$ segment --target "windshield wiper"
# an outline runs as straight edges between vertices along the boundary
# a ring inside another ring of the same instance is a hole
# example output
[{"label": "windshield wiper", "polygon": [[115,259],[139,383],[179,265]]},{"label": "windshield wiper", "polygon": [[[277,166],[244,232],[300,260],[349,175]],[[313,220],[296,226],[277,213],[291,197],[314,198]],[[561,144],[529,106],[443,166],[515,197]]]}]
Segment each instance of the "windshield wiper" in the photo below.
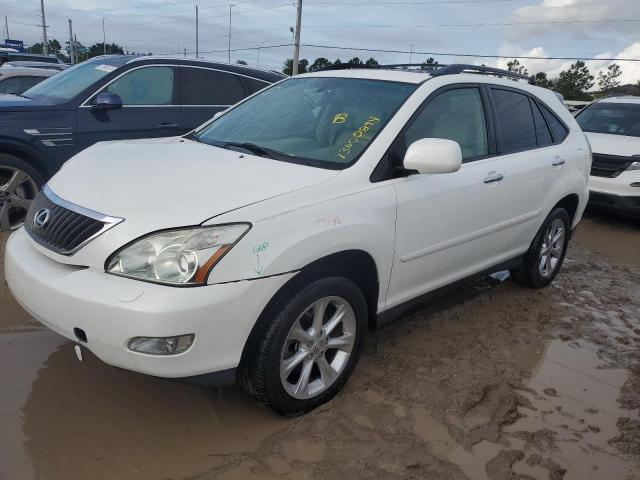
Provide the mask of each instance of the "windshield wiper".
[{"label": "windshield wiper", "polygon": [[253,143],[247,142],[226,142],[219,146],[223,148],[230,148],[228,147],[240,148],[248,151],[253,154],[264,157],[278,160],[283,158],[290,159],[292,156],[286,154],[281,152],[257,145]]}]

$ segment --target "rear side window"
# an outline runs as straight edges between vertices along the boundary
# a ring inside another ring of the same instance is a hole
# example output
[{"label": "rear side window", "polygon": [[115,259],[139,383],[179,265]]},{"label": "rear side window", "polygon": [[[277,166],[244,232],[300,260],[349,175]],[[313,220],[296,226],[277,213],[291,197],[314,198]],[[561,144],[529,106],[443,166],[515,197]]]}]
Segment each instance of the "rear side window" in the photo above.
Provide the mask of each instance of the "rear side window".
[{"label": "rear side window", "polygon": [[457,88],[443,92],[430,101],[415,119],[405,134],[405,144],[407,148],[415,141],[425,138],[440,138],[456,141],[460,146],[462,153],[463,160],[484,156],[488,154],[488,143],[486,119],[481,96],[478,88]]},{"label": "rear side window", "polygon": [[533,111],[534,119],[536,128],[537,146],[542,147],[547,146],[553,144],[553,139],[549,128],[543,116],[537,103],[531,100],[531,104]]},{"label": "rear side window", "polygon": [[182,74],[182,105],[210,105],[227,106],[232,105],[236,103],[247,95],[245,89],[238,76],[228,73],[208,69],[183,67],[181,70]]},{"label": "rear side window", "polygon": [[557,117],[550,109],[543,105],[542,104],[542,109],[551,129],[554,139],[554,143],[562,143],[567,137],[569,132],[567,128]]},{"label": "rear side window", "polygon": [[244,84],[246,91],[247,95],[250,95],[256,92],[261,90],[271,84],[251,78],[245,77],[239,77],[240,81]]},{"label": "rear side window", "polygon": [[9,77],[4,80],[0,79],[0,94],[21,94],[33,86],[45,79],[47,77],[33,76],[16,76],[12,77]]},{"label": "rear side window", "polygon": [[501,145],[501,153],[508,153],[526,150],[536,148],[537,144],[536,137],[536,130],[529,98],[527,95],[507,90],[497,89],[492,89],[494,99],[496,107],[496,116],[500,131]]}]

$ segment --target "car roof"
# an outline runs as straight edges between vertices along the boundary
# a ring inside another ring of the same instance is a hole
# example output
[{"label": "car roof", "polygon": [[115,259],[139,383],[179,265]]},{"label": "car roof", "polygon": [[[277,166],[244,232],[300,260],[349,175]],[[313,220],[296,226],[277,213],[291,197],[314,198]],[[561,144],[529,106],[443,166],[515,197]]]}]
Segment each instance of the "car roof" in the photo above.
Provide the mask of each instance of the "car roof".
[{"label": "car roof", "polygon": [[61,70],[65,69],[70,66],[66,64],[46,62],[30,61],[23,61],[19,60],[17,61],[11,61],[3,63],[3,67],[12,67],[33,68],[37,68],[55,70]]},{"label": "car roof", "polygon": [[214,61],[213,60],[177,57],[173,56],[155,56],[135,56],[131,58],[126,62],[127,64],[140,63],[158,63],[159,61],[170,64],[196,66],[212,68],[248,76],[272,82],[280,80],[286,77],[284,74],[270,70],[263,69],[245,65]]},{"label": "car roof", "polygon": [[0,76],[4,78],[5,77],[22,76],[29,76],[48,77],[53,75],[59,72],[59,70],[53,69],[32,68],[14,67],[15,66],[8,67],[0,67]]},{"label": "car roof", "polygon": [[628,95],[622,95],[618,96],[614,96],[605,98],[598,101],[597,103],[617,103],[636,104],[640,104],[640,97]]}]

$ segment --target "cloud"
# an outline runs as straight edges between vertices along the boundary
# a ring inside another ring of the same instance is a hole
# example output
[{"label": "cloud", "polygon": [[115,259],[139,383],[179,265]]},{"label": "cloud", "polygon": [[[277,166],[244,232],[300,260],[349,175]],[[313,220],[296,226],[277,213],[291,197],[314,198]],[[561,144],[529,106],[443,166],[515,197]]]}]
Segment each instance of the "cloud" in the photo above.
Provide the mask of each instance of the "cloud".
[{"label": "cloud", "polygon": [[[547,57],[542,59],[519,59],[520,64],[524,65],[530,74],[534,74],[538,72],[546,72],[550,79],[557,77],[561,71],[568,69],[574,61],[570,60],[559,60],[548,58],[552,56],[541,46],[529,49],[525,49],[518,46],[505,43],[499,49],[499,54],[510,57],[524,56]],[[600,61],[590,61],[586,62],[592,74],[597,78],[599,72],[604,72],[613,63],[620,65],[623,73],[619,80],[623,84],[640,82],[640,62],[633,62],[602,60]],[[617,53],[605,52],[595,55],[594,58],[612,58],[616,59],[635,58],[640,58],[640,42],[635,42]],[[506,69],[510,59],[499,59],[486,64]],[[577,0],[547,0],[557,2],[579,1]]]}]

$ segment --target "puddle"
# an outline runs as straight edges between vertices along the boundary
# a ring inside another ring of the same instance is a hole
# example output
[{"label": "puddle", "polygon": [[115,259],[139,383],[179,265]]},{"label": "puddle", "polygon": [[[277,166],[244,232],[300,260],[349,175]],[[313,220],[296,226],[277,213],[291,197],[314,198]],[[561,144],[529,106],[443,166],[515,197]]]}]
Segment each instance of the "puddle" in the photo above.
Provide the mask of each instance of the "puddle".
[{"label": "puddle", "polygon": [[[638,361],[640,342],[640,300],[636,297],[640,274],[635,266],[611,267],[609,260],[591,252],[590,243],[608,248],[602,253],[629,263],[636,261],[638,231],[628,227],[602,225],[593,220],[581,229],[567,266],[552,289],[528,290],[515,285],[502,273],[459,290],[367,338],[361,362],[344,390],[332,402],[301,418],[282,419],[259,407],[237,387],[214,390],[152,378],[109,367],[87,352],[84,363],[77,362],[71,343],[36,323],[12,299],[0,275],[0,477],[15,480],[189,479],[194,480],[353,478],[443,478],[454,480],[501,480],[523,475],[539,480],[640,479],[640,461],[608,441],[620,435],[619,417],[638,418],[638,392],[629,375]],[[0,234],[0,259],[5,238]]]},{"label": "puddle", "polygon": [[640,242],[640,221],[618,217],[614,215],[595,211],[587,211],[574,237],[575,243],[596,253],[608,256],[620,262],[640,265],[640,250],[638,246]]}]

